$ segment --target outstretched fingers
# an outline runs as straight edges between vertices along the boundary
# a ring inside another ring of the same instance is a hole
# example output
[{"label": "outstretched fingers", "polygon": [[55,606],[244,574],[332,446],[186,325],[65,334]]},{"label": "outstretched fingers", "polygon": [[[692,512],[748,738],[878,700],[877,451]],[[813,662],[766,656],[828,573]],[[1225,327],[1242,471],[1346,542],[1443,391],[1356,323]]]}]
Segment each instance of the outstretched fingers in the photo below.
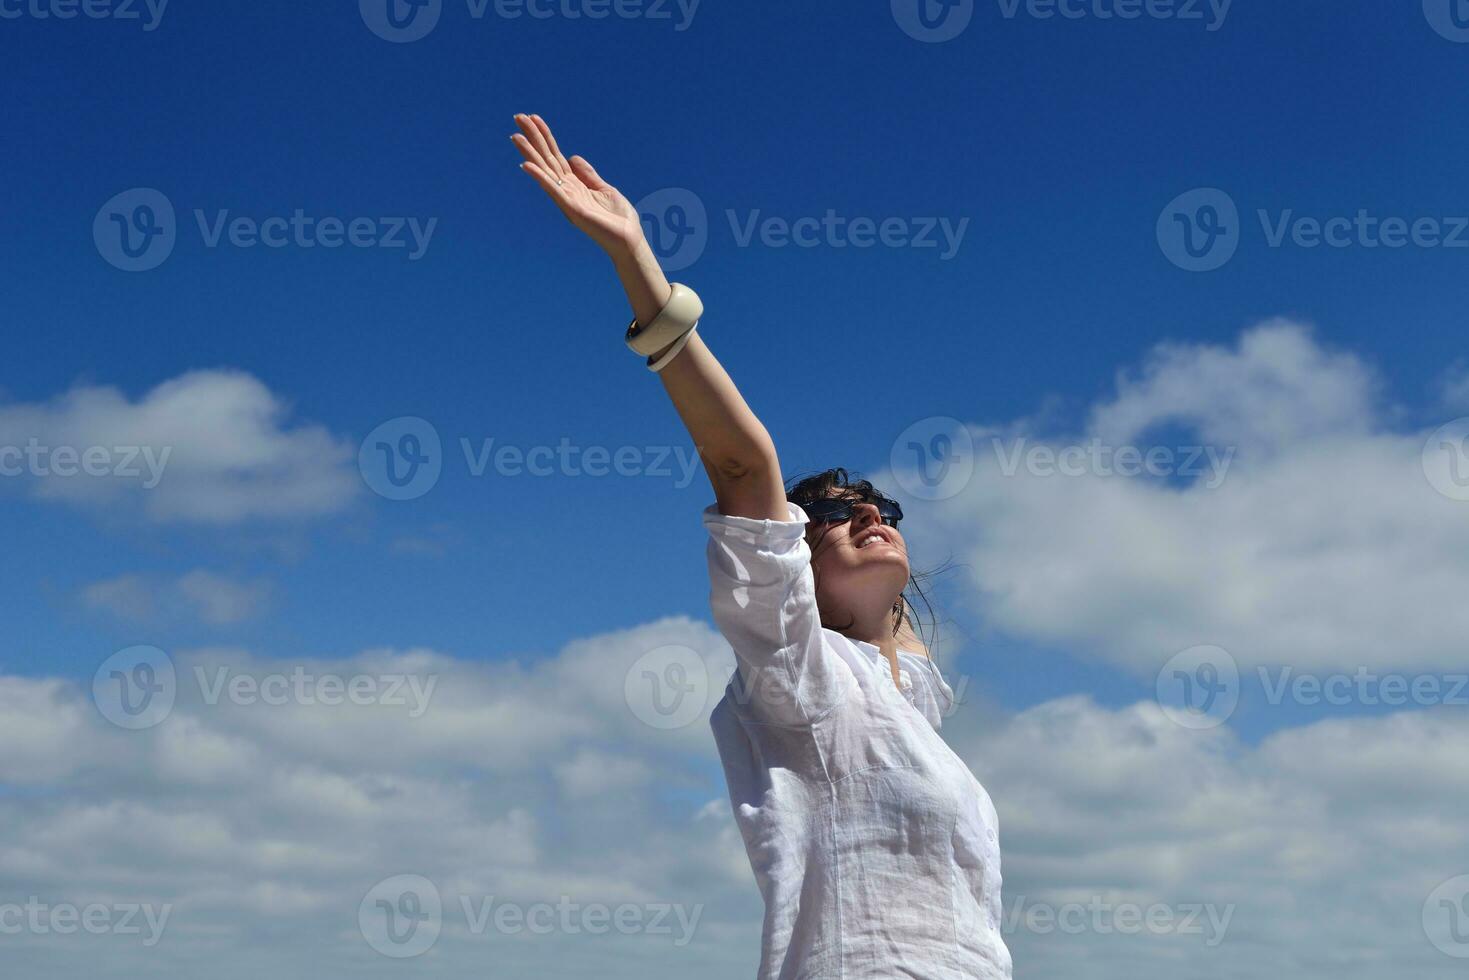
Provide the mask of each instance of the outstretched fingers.
[{"label": "outstretched fingers", "polygon": [[570,166],[573,172],[590,188],[597,190],[612,190],[611,185],[601,178],[589,161],[578,155],[574,155],[570,160]]},{"label": "outstretched fingers", "polygon": [[548,165],[541,154],[534,145],[529,142],[524,135],[517,133],[510,136],[512,142],[528,163],[536,165],[544,170]]},{"label": "outstretched fingers", "polygon": [[537,129],[542,135],[545,140],[549,150],[563,173],[567,172],[571,169],[566,157],[562,153],[548,125],[541,116],[532,113],[531,117],[535,124]]},{"label": "outstretched fingers", "polygon": [[536,152],[539,157],[532,161],[557,178],[562,179],[569,172],[569,168],[564,167],[555,152],[553,152],[542,130],[531,117],[525,114],[516,114],[515,121],[523,133],[523,137]]}]

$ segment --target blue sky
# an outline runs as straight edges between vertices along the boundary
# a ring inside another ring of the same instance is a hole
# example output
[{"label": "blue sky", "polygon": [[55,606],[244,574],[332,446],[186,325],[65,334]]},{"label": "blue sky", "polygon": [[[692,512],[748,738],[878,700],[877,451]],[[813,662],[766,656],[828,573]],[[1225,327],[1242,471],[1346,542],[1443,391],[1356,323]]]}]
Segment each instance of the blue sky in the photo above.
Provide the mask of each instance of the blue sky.
[{"label": "blue sky", "polygon": [[[22,671],[86,670],[100,652],[125,641],[210,642],[222,637],[179,624],[158,634],[70,613],[77,585],[119,571],[215,562],[282,582],[271,616],[232,626],[227,639],[288,653],[346,652],[374,643],[425,644],[473,658],[545,652],[576,636],[666,613],[706,614],[698,511],[711,499],[702,475],[684,487],[671,478],[470,478],[458,442],[689,447],[659,387],[618,344],[626,307],[607,264],[518,173],[507,136],[512,111],[537,111],[633,199],[665,186],[691,188],[710,211],[710,245],[684,276],[708,298],[704,333],[777,439],[788,472],[837,464],[872,473],[903,426],[928,415],[997,422],[1050,407],[1073,421],[1158,340],[1226,343],[1255,319],[1289,314],[1378,365],[1392,398],[1414,412],[1460,349],[1464,251],[1268,248],[1253,211],[1446,217],[1464,211],[1459,93],[1466,49],[1437,35],[1417,10],[1383,5],[1236,4],[1216,31],[1205,21],[1006,18],[1000,5],[979,4],[966,31],[946,43],[917,43],[882,6],[701,4],[685,31],[680,19],[506,20],[451,2],[428,37],[401,45],[380,40],[351,9],[263,3],[222,16],[191,5],[167,8],[156,31],[118,20],[12,20],[3,25],[8,163],[8,398],[40,402],[78,382],[112,385],[133,397],[189,369],[227,367],[252,373],[305,418],[350,439],[397,415],[430,419],[450,447],[440,485],[415,502],[363,501],[336,521],[213,529],[109,523],[11,499],[14,536],[35,561],[1,572],[12,596],[10,665]],[[269,217],[301,209],[314,216],[437,219],[427,250],[206,248],[191,212]],[[847,217],[968,220],[957,249],[739,247],[725,211],[793,219],[830,210]],[[180,212],[179,244],[160,269],[127,275],[100,260],[87,229],[104,200],[131,187],[159,188]],[[1169,263],[1153,231],[1161,207],[1191,187],[1224,188],[1244,212],[1245,241],[1225,268],[1198,275]],[[1022,700],[1071,686],[1048,665],[1006,661]],[[391,555],[384,543],[433,530],[439,556]],[[875,354],[885,366],[877,378],[855,366]]]},{"label": "blue sky", "polygon": [[[1458,813],[1469,793],[1424,762],[1446,747],[1447,711],[1262,703],[1255,670],[1447,672],[1462,662],[1465,504],[1422,478],[1420,450],[1431,431],[1469,413],[1464,330],[1469,260],[1463,95],[1469,36],[1464,2],[1141,4],[1200,16],[1108,17],[1124,0],[1032,4],[970,0],[949,13],[952,38],[926,42],[907,32],[912,3],[666,4],[628,16],[570,17],[598,0],[540,2],[548,17],[499,15],[520,5],[443,0],[425,37],[390,41],[370,26],[382,3],[166,4],[159,19],[55,18],[50,0],[0,0],[0,129],[7,145],[0,257],[5,283],[0,449],[36,438],[85,446],[154,439],[178,451],[157,492],[115,482],[0,476],[7,551],[0,687],[17,718],[40,718],[34,758],[101,723],[48,685],[81,692],[114,650],[151,643],[191,662],[356,663],[425,649],[490,707],[454,702],[496,739],[514,699],[570,665],[656,641],[686,643],[713,657],[701,512],[713,499],[703,474],[679,470],[692,447],[660,384],[621,343],[629,312],[611,267],[517,168],[512,113],[541,112],[568,153],[580,153],[667,228],[669,202],[692,206],[702,246],[669,277],[696,287],[708,308],[699,330],[775,438],[787,476],[838,465],[874,478],[904,503],[916,565],[961,564],[938,581],[945,673],[966,678],[975,709],[951,729],[1012,827],[1020,886],[1077,888],[1048,863],[1058,826],[1026,827],[1030,771],[1081,774],[1046,812],[1091,817],[1091,745],[1153,746],[1116,767],[1163,820],[1139,848],[1192,823],[1150,771],[1183,764],[1231,799],[1278,780],[1259,817],[1371,806],[1356,760],[1402,777],[1397,794]],[[1193,478],[1005,478],[992,440],[1064,450],[1098,438],[1115,446],[1229,449],[1234,467],[1218,493]],[[1218,744],[1148,727],[1157,671],[1179,650],[1226,646],[1246,676],[1241,704]],[[440,441],[438,482],[413,500],[386,500],[362,477],[357,452],[376,427],[406,416],[427,420]],[[956,419],[980,467],[960,493],[926,501],[891,470],[894,448],[935,419]],[[467,455],[494,446],[627,449],[650,476],[475,474]],[[588,770],[639,784],[659,751],[621,719],[589,755],[537,729],[523,747],[571,756],[557,791],[586,792]],[[403,247],[248,246],[212,234],[224,222],[289,218],[398,231]],[[134,216],[141,188],[172,210],[173,246],[152,269],[125,272],[106,239],[113,215]],[[333,775],[366,771],[314,744],[190,710],[191,724],[259,743]],[[706,730],[695,724],[679,777],[657,788],[686,811],[723,792]],[[39,761],[0,771],[0,798],[82,793]],[[418,731],[432,794],[481,764]],[[1264,908],[1254,946],[1278,964],[1295,918]],[[480,789],[478,813],[523,830],[519,801]],[[745,975],[749,935],[705,962],[708,976]],[[852,222],[888,223],[907,244],[852,245]],[[1087,888],[1135,884],[1102,855],[1085,862]],[[169,796],[192,776],[148,765],[137,785]],[[1382,847],[1382,867],[1439,870],[1439,858]],[[823,222],[811,247],[782,242],[778,223]],[[1186,881],[1228,891],[1242,880],[1226,862]],[[1307,777],[1292,766],[1326,745],[1340,769]],[[1201,271],[1189,271],[1182,228],[1209,242]],[[1276,855],[1249,853],[1239,861],[1266,888]],[[1387,221],[1424,232],[1401,248],[1380,245]],[[1300,877],[1346,895],[1332,868],[1310,867]],[[1036,954],[1034,976],[1067,975],[1068,961]],[[1411,921],[1362,899],[1360,921]],[[1334,222],[1341,245],[1312,245],[1313,225]],[[1372,827],[1329,826],[1324,834],[1365,841]]]}]

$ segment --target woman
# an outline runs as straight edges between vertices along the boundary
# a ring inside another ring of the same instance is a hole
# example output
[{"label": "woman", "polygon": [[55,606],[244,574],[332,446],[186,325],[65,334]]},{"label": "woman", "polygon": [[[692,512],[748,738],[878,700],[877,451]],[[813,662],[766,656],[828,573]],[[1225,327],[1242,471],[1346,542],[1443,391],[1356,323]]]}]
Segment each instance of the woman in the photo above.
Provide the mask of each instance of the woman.
[{"label": "woman", "polygon": [[803,481],[787,492],[773,441],[694,328],[702,307],[685,287],[672,288],[655,260],[634,207],[580,156],[564,157],[546,123],[537,115],[517,115],[513,140],[526,161],[521,164],[573,223],[607,252],[624,286],[635,318],[627,337],[659,344],[643,347],[700,453],[716,499],[704,512],[713,615],[739,665],[711,719],[735,814],[765,906],[759,978],[769,980],[1010,978],[1012,961],[1000,933],[1000,870],[995,811],[985,790],[940,736],[940,700],[953,697],[909,628],[902,593],[911,575],[897,505],[864,481],[853,484],[839,468]]}]

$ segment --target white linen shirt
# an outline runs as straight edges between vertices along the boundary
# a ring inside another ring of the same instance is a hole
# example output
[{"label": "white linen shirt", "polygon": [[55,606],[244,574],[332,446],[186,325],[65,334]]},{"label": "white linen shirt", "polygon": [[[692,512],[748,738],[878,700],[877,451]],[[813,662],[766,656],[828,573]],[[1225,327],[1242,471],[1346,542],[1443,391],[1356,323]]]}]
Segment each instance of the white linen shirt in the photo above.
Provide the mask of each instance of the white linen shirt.
[{"label": "white linen shirt", "polygon": [[805,534],[808,515],[789,501],[789,522],[722,515],[713,504],[704,510],[713,619],[734,650],[738,664],[710,721],[728,785],[731,803],[765,907],[758,980],[1010,980],[1012,964],[1001,934],[1001,880],[996,813],[987,792],[937,732],[953,692],[925,656],[899,650],[900,689],[878,647],[821,627]]}]

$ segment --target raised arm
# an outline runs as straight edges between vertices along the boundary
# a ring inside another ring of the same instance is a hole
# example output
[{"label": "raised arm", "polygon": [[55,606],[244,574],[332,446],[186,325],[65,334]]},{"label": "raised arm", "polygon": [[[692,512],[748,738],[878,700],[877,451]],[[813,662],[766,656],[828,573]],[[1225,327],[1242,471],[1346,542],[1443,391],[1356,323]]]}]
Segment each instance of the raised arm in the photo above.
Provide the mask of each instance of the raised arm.
[{"label": "raised arm", "polygon": [[[720,514],[781,521],[790,520],[774,442],[696,330],[682,351],[658,373],[705,466]],[[590,163],[581,156],[564,157],[548,125],[537,115],[517,114],[514,119],[521,132],[510,136],[526,161],[521,164],[572,223],[601,247],[611,260],[639,323],[649,323],[667,303],[671,289],[644,235],[639,216],[626,197],[600,177]]]}]

